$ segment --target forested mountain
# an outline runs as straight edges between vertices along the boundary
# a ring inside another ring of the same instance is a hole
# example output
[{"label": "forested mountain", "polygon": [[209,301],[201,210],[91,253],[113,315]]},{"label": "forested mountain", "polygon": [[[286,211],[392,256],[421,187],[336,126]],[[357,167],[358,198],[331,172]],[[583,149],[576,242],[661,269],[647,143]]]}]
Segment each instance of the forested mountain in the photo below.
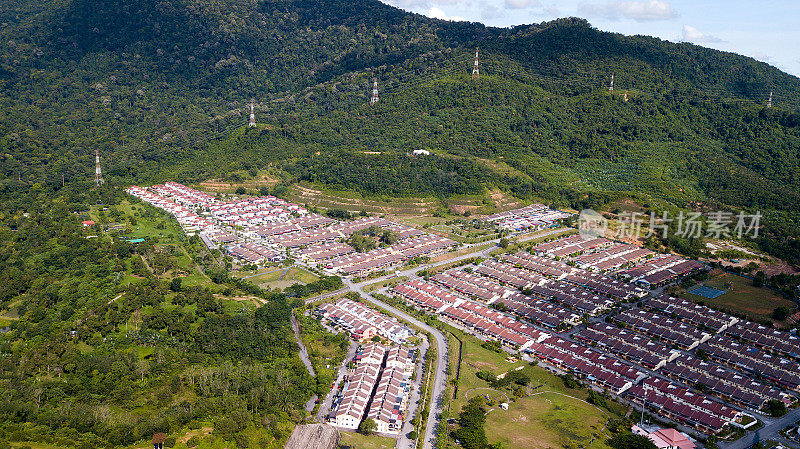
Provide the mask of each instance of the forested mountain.
[{"label": "forested mountain", "polygon": [[[572,18],[499,30],[476,23],[442,21],[408,13],[376,1],[243,0],[207,1],[90,0],[2,1],[0,11],[0,194],[8,211],[53,196],[66,183],[89,182],[95,147],[101,151],[108,178],[118,184],[174,179],[190,182],[275,163],[293,177],[374,193],[451,195],[496,186],[520,195],[579,206],[593,205],[623,192],[643,194],[682,208],[690,201],[764,210],[781,237],[797,225],[800,136],[800,80],[748,57],[642,36],[625,36],[596,30],[584,20]],[[425,163],[429,174],[398,182],[386,173],[415,173],[415,163],[398,156],[424,146],[439,156]],[[244,123],[250,99],[256,102],[261,133],[248,132],[244,139],[232,132]],[[525,175],[509,177],[475,160],[500,158]],[[378,78],[382,97],[377,106],[368,107],[372,77]],[[474,49],[481,51],[481,78],[475,82],[470,78]],[[770,91],[775,92],[773,109],[763,107]],[[366,162],[363,150],[385,153]],[[612,73],[616,78],[614,96],[606,89]],[[597,198],[574,205],[575,198]]]},{"label": "forested mountain", "polygon": [[[767,181],[797,184],[797,114],[800,80],[753,59],[687,44],[674,44],[643,36],[630,37],[598,31],[579,18],[504,29],[489,28],[477,23],[440,21],[404,12],[374,0],[292,1],[83,0],[3,1],[0,11],[0,125],[3,189],[26,190],[35,182],[55,190],[64,178],[80,182],[90,173],[94,147],[101,150],[111,175],[129,174],[125,181],[151,179],[177,171],[203,153],[205,140],[225,137],[229,125],[242,122],[243,106],[255,98],[260,120],[289,129],[292,146],[314,141],[304,131],[314,126],[321,148],[339,135],[336,146],[355,148],[360,145],[406,150],[410,141],[374,131],[400,117],[412,128],[410,112],[422,118],[445,113],[452,127],[480,136],[476,139],[448,140],[449,133],[423,128],[412,131],[431,134],[426,145],[456,153],[493,152],[488,147],[506,147],[528,157],[539,155],[559,165],[592,152],[606,160],[621,146],[652,140],[685,142],[699,128],[712,157],[724,157]],[[599,99],[614,72],[619,93],[629,90],[637,106],[603,107],[588,117],[574,117]],[[364,109],[373,75],[380,77],[380,89],[393,98],[376,113]],[[568,137],[544,145],[532,139],[532,130],[552,126]],[[475,85],[468,78],[475,46],[481,49],[483,74],[490,77]],[[327,128],[331,115],[350,116],[347,132]],[[774,90],[776,107],[767,114],[761,108],[770,89]],[[497,136],[516,134],[518,141],[496,142]],[[643,115],[655,122],[631,125]],[[502,119],[482,122],[475,114]],[[374,117],[365,123],[354,118],[362,115]]]}]

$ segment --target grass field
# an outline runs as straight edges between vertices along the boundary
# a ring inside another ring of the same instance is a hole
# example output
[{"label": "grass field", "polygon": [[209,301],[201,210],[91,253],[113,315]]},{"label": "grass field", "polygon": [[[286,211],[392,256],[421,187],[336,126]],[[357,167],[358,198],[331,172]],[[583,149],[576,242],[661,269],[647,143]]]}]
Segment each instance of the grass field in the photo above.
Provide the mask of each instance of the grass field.
[{"label": "grass field", "polygon": [[[608,449],[604,442],[610,435],[604,427],[608,417],[613,416],[618,417],[625,413],[625,408],[619,404],[609,401],[610,410],[602,410],[583,402],[588,396],[588,389],[567,389],[560,377],[538,366],[532,366],[525,361],[507,362],[507,353],[498,353],[482,348],[480,340],[448,325],[454,350],[451,361],[455,369],[458,345],[453,336],[457,337],[463,342],[461,370],[457,397],[451,401],[451,415],[456,417],[467,400],[480,395],[487,395],[495,405],[504,400],[510,392],[493,391],[486,382],[476,376],[476,372],[488,370],[498,375],[518,368],[532,380],[528,390],[531,395],[511,402],[507,412],[494,405],[488,408],[496,408],[488,414],[485,429],[490,443],[503,442],[510,448],[571,448],[586,447],[594,449]],[[597,434],[601,437],[592,441],[592,434]]]},{"label": "grass field", "polygon": [[[489,385],[475,375],[479,372],[488,370],[498,374],[523,366],[528,365],[527,362],[521,361],[510,363],[505,358],[509,355],[505,353],[498,353],[482,348],[481,343],[478,339],[455,328],[448,326],[448,330],[462,341],[462,361],[459,382],[459,393],[453,401],[452,408],[457,414],[466,402],[465,392],[477,388],[484,388]],[[454,353],[457,353],[457,345],[454,345]],[[480,394],[488,393],[488,391],[481,391]],[[455,375],[455,369],[452,369],[453,375]]]},{"label": "grass field", "polygon": [[485,426],[489,443],[504,442],[508,448],[578,448],[607,449],[605,442],[611,435],[605,428],[607,414],[591,405],[578,400],[552,393],[543,393],[538,395],[523,398],[511,403],[508,410],[495,409],[488,414]]},{"label": "grass field", "polygon": [[292,266],[287,268],[275,267],[269,267],[261,269],[255,272],[239,272],[236,277],[244,278],[253,283],[262,287],[277,288],[285,288],[297,283],[307,284],[315,281],[320,278],[316,275],[300,267]]},{"label": "grass field", "polygon": [[679,296],[695,302],[702,302],[707,305],[718,309],[740,313],[752,318],[759,320],[769,319],[769,316],[775,308],[781,306],[796,309],[796,304],[792,301],[780,296],[766,288],[753,287],[752,280],[716,269],[711,272],[711,277],[701,284],[728,292],[714,299],[710,299],[689,293],[682,289],[678,292]]},{"label": "grass field", "polygon": [[[183,235],[183,231],[175,220],[168,216],[158,213],[147,218],[135,217],[136,225],[129,225],[130,232],[125,234],[126,238],[149,238],[158,237],[160,243],[165,244],[179,242]],[[125,220],[129,217],[133,217],[137,211],[141,211],[147,208],[154,211],[157,209],[141,204],[133,204],[126,200],[124,200],[114,207],[125,216]],[[103,206],[96,205],[91,207],[89,214],[90,218],[96,222],[101,222],[102,215],[105,215],[108,222],[114,222],[120,219],[111,216],[111,208],[107,211],[102,211]],[[158,228],[163,222],[163,230]],[[118,222],[124,222],[123,219]]]},{"label": "grass field", "polygon": [[464,248],[459,250],[442,254],[430,260],[430,262],[440,262],[452,259],[462,255],[482,251],[495,245],[495,244],[490,242],[468,248]]},{"label": "grass field", "polygon": [[448,218],[442,217],[436,217],[424,215],[397,215],[390,218],[400,221],[413,227],[423,228],[426,224],[431,226],[439,224],[448,220]]},{"label": "grass field", "polygon": [[385,437],[374,435],[367,436],[353,432],[341,432],[342,437],[340,446],[348,446],[354,449],[389,449],[394,448],[396,441],[394,438]]}]

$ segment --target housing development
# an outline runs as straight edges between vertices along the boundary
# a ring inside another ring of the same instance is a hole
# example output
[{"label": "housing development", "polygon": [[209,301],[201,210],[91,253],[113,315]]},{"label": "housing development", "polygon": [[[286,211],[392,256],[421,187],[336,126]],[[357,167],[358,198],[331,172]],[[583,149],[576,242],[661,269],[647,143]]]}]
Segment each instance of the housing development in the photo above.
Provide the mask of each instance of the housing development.
[{"label": "housing development", "polygon": [[[414,381],[414,374],[418,351],[410,349],[405,345],[414,332],[388,316],[347,298],[342,298],[333,303],[324,303],[315,310],[315,314],[323,321],[338,331],[346,332],[352,339],[362,342],[352,361],[355,366],[346,375],[340,390],[334,384],[334,400],[328,418],[329,422],[342,429],[357,429],[364,420],[370,419],[376,424],[378,433],[397,435],[402,430],[406,417],[405,413]],[[381,337],[392,342],[391,346],[370,342]],[[419,378],[415,387],[419,389]]]},{"label": "housing development", "polygon": [[[146,188],[136,186],[126,189],[128,193],[173,215],[187,234],[199,234],[210,248],[222,247],[231,255],[244,263],[257,264],[267,261],[281,261],[289,253],[313,266],[321,266],[336,274],[365,276],[374,271],[390,269],[418,256],[433,256],[457,245],[455,241],[376,217],[365,217],[350,221],[339,221],[309,212],[303,207],[272,196],[227,200],[221,200],[200,191],[172,182]],[[396,241],[391,245],[361,253],[340,242],[356,232],[375,228],[390,231],[396,236]]]},{"label": "housing development", "polygon": [[[800,393],[800,337],[667,294],[663,288],[709,267],[700,262],[611,239],[569,234],[519,249],[422,276],[403,271],[409,279],[381,290],[425,314],[429,314],[484,341],[497,341],[506,350],[561,375],[570,375],[617,400],[704,435],[716,435],[756,425],[771,400],[794,406]],[[442,255],[461,246],[454,240],[376,215],[342,221],[310,212],[303,207],[272,196],[221,199],[173,182],[148,188],[132,187],[127,192],[172,214],[187,233],[197,233],[209,248],[221,248],[243,265],[283,261],[288,257],[330,275],[339,275],[356,282],[373,273],[383,280],[416,257]],[[402,437],[401,430],[412,417],[411,391],[422,388],[414,370],[421,354],[407,343],[416,333],[405,323],[354,299],[341,298],[318,305],[313,314],[334,332],[344,332],[360,345],[341,381],[334,384],[325,420],[340,429],[356,430],[367,420],[373,420],[380,434]],[[557,230],[569,214],[536,204],[484,217],[483,221],[510,235]],[[355,233],[391,233],[391,242],[360,252],[349,241]]]},{"label": "housing development", "polygon": [[496,340],[512,351],[538,360],[557,373],[570,373],[614,397],[706,434],[715,435],[727,428],[750,428],[771,399],[794,405],[800,392],[800,340],[796,335],[772,329],[704,306],[659,293],[656,287],[705,267],[701,263],[599,238],[587,240],[575,235],[534,246],[529,252],[508,253],[473,266],[450,269],[425,280],[414,280],[393,287],[390,292],[412,305],[484,340]]}]

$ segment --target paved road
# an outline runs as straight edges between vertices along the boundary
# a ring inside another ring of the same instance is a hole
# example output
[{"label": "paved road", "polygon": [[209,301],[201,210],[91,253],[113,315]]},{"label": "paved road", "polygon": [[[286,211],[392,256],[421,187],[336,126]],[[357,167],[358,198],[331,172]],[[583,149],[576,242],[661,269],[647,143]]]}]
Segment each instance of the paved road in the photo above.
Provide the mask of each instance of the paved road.
[{"label": "paved road", "polygon": [[304,300],[306,304],[312,303],[318,301],[331,297],[348,292],[350,290],[347,286],[338,290],[331,292],[319,295],[314,297],[308,298]]},{"label": "paved road", "polygon": [[[380,282],[395,277],[400,277],[419,278],[415,272],[425,269],[425,270],[453,263],[467,259],[477,257],[489,258],[489,253],[498,248],[497,244],[499,239],[491,241],[483,242],[479,244],[466,245],[461,249],[469,248],[488,243],[494,243],[494,245],[480,251],[472,252],[455,257],[444,261],[427,264],[413,268],[403,270],[384,276],[367,280],[362,283],[363,286]],[[345,285],[350,285],[355,292],[356,288],[354,284],[346,280]]]},{"label": "paved road", "polygon": [[787,427],[800,421],[800,409],[796,408],[791,410],[784,416],[766,425],[753,433],[748,433],[743,437],[738,440],[731,443],[719,443],[720,449],[746,449],[758,442],[762,442],[766,440],[784,440],[778,432]]},{"label": "paved road", "polygon": [[[417,366],[415,368],[414,384],[417,388],[413,388],[409,399],[408,406],[405,416],[410,417],[414,416],[419,408],[422,395],[426,389],[426,386],[422,384],[425,374],[424,370],[425,366],[425,361],[423,356],[431,345],[429,339],[425,338],[422,343],[418,348]],[[406,435],[416,427],[412,424],[410,419],[406,419],[401,434],[402,436],[398,440],[396,447],[403,449],[413,447],[411,441],[407,439]]]},{"label": "paved road", "polygon": [[546,231],[537,232],[531,235],[528,235],[523,238],[519,238],[519,242],[526,242],[535,239],[550,236],[552,235],[564,233],[568,231],[573,228],[564,227],[560,227],[562,228],[557,228]]},{"label": "paved road", "polygon": [[[404,320],[430,333],[435,340],[437,352],[437,359],[435,365],[434,380],[431,395],[431,405],[423,439],[423,449],[430,449],[434,447],[436,439],[436,432],[443,405],[443,395],[447,380],[446,372],[447,364],[447,341],[444,335],[436,329],[431,327],[406,313],[372,297],[363,290],[363,286],[354,285],[349,279],[344,282],[363,298],[371,303],[389,311]],[[411,442],[404,433],[398,440],[397,448],[405,449],[412,447]]]},{"label": "paved road", "polygon": [[316,377],[315,372],[306,348],[300,336],[299,329],[295,315],[293,309],[291,317],[291,323],[295,338],[299,346],[299,354],[301,359],[305,365],[309,372],[312,377]]}]

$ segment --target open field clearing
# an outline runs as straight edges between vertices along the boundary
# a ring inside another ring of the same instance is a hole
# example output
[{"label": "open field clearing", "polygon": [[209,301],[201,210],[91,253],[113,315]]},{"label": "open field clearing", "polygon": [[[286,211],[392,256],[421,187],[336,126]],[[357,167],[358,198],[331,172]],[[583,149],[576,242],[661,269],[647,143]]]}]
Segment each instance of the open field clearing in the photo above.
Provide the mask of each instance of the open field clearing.
[{"label": "open field clearing", "polygon": [[519,399],[510,404],[507,411],[498,408],[487,414],[486,428],[487,436],[490,443],[502,442],[511,448],[577,448],[606,449],[605,440],[611,436],[605,428],[608,414],[592,405],[579,400],[554,393],[545,392],[537,395]]},{"label": "open field clearing", "polygon": [[390,449],[395,447],[396,439],[392,438],[374,435],[364,435],[354,432],[341,432],[341,444],[349,446],[355,449]]},{"label": "open field clearing", "polygon": [[767,288],[754,287],[751,280],[737,275],[728,273],[716,269],[711,272],[711,277],[700,284],[727,292],[713,299],[689,293],[681,288],[677,295],[695,302],[702,302],[711,307],[727,311],[743,314],[756,320],[768,320],[770,315],[776,307],[785,307],[794,309],[798,306],[792,301],[779,295]]}]

